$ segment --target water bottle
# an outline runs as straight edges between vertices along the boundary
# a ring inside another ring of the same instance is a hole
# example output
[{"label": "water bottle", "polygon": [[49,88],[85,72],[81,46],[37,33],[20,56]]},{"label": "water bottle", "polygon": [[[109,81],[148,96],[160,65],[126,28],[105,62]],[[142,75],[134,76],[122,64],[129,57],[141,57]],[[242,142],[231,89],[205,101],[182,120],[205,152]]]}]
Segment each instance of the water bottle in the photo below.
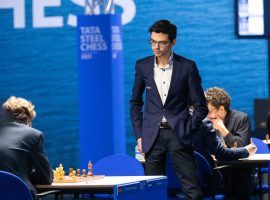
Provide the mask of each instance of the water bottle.
[{"label": "water bottle", "polygon": [[136,145],[135,148],[135,158],[140,161],[144,161],[144,154],[141,153],[138,149],[138,145]]}]

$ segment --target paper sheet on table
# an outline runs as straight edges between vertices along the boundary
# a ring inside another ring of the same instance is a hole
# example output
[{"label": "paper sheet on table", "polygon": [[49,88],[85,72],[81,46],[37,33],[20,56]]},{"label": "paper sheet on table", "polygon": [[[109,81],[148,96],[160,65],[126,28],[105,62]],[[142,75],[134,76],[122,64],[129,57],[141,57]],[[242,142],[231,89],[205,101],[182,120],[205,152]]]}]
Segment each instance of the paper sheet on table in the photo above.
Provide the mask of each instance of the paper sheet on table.
[{"label": "paper sheet on table", "polygon": [[246,158],[238,159],[241,160],[269,160],[270,162],[270,154],[255,154]]}]

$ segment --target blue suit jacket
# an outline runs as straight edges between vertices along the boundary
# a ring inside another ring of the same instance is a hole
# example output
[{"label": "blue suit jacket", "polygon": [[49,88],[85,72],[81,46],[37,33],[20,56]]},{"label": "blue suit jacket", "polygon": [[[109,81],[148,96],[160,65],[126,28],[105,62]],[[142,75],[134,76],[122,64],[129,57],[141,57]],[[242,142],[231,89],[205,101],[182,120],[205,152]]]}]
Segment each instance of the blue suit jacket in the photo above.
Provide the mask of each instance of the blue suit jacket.
[{"label": "blue suit jacket", "polygon": [[[178,137],[181,142],[184,146],[190,146],[191,144],[192,132],[200,126],[201,122],[206,116],[208,112],[203,90],[201,86],[201,79],[197,68],[195,62],[178,55],[174,53],[173,58],[173,69],[169,91],[165,104],[163,105],[154,80],[154,64],[155,56],[147,57],[136,62],[136,69],[135,77],[130,104],[130,109],[131,119],[136,139],[142,138],[142,144],[143,152],[147,153],[153,144],[158,133],[161,120],[164,115],[173,131]],[[192,116],[189,114],[188,109],[189,104],[194,105],[194,112]],[[142,97],[145,91],[145,99]],[[143,105],[144,107],[144,113],[143,110]]]}]

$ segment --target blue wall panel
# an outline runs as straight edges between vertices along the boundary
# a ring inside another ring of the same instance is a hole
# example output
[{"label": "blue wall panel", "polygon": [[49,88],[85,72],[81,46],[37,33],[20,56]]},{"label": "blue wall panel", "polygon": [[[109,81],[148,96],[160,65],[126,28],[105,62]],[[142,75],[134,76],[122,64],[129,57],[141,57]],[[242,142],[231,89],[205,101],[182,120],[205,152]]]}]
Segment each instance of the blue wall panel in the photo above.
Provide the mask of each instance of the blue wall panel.
[{"label": "blue wall panel", "polygon": [[117,15],[108,15],[88,16],[80,15],[78,18],[78,48],[78,70],[79,98],[79,116],[80,164],[81,167],[86,166],[89,160],[96,161],[104,157],[112,154],[125,153],[125,136],[124,109],[120,109],[124,103],[123,76],[123,61],[121,16]]}]

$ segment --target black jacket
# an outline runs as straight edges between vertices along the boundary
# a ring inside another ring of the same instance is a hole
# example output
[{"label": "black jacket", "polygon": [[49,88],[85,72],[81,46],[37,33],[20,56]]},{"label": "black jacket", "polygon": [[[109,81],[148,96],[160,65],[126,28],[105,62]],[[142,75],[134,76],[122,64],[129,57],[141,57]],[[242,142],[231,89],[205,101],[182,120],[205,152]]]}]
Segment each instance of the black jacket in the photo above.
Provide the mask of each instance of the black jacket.
[{"label": "black jacket", "polygon": [[0,126],[0,170],[9,172],[14,174],[21,178],[28,186],[31,191],[35,192],[34,184],[50,184],[53,179],[53,174],[46,154],[44,151],[44,137],[43,133],[35,129],[19,123],[15,122],[2,122]]}]

